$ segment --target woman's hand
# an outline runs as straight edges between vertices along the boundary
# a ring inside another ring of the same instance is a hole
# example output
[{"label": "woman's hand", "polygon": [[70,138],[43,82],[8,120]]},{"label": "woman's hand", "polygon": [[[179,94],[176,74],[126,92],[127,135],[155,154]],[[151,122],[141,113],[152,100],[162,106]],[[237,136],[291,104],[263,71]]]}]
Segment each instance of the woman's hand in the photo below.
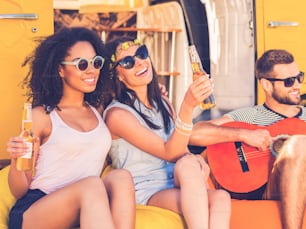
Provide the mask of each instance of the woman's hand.
[{"label": "woman's hand", "polygon": [[162,96],[167,97],[168,97],[168,92],[165,85],[160,83],[159,84],[159,88]]},{"label": "woman's hand", "polygon": [[[15,136],[10,138],[7,144],[7,152],[8,152],[10,157],[12,160],[16,160],[17,158],[22,156],[26,154],[28,149],[25,138],[20,136]],[[32,157],[34,158],[35,165],[39,154],[40,142],[38,137],[34,137],[33,142],[33,153]]]},{"label": "woman's hand", "polygon": [[22,156],[26,153],[27,149],[27,145],[25,144],[25,140],[23,137],[19,136],[15,136],[10,138],[7,144],[7,152],[8,152],[11,159],[17,159],[17,158]]},{"label": "woman's hand", "polygon": [[192,106],[193,108],[200,104],[203,100],[209,97],[213,92],[213,83],[211,79],[209,78],[207,74],[200,72],[202,73],[195,73],[193,77],[194,79],[193,83],[190,85],[185,95],[185,102]]}]

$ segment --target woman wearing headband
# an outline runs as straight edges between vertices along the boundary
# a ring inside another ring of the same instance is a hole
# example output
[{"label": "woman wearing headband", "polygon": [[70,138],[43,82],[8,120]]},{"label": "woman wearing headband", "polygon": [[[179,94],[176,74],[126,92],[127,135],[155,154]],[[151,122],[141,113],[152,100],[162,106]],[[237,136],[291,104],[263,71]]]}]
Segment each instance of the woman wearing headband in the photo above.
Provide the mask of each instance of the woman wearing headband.
[{"label": "woman wearing headband", "polygon": [[106,49],[110,59],[110,77],[105,76],[104,93],[104,101],[107,105],[114,96],[114,99],[107,107],[103,115],[105,121],[110,130],[112,137],[112,144],[110,152],[113,168],[127,168],[133,176],[136,193],[136,202],[140,204],[157,206],[171,210],[183,215],[189,228],[194,229],[216,228],[221,229],[229,228],[230,210],[230,198],[227,192],[220,190],[207,190],[207,179],[209,175],[209,168],[201,156],[189,153],[187,147],[188,141],[192,128],[192,114],[195,107],[212,93],[212,84],[206,77],[200,77],[189,86],[177,116],[168,100],[162,96],[159,89],[157,76],[152,65],[148,52],[147,47],[139,42],[128,37],[122,37],[106,44]]},{"label": "woman wearing headband", "polygon": [[96,33],[84,28],[72,28],[62,30],[48,37],[40,43],[32,57],[28,59],[30,66],[30,71],[24,85],[29,89],[28,96],[33,106],[33,133],[36,138],[34,146],[36,156],[35,174],[30,171],[19,171],[16,167],[16,159],[24,154],[26,148],[22,137],[12,137],[8,143],[8,151],[11,157],[11,163],[9,175],[9,183],[11,191],[18,200],[10,212],[9,229],[26,229],[71,228],[77,226],[87,229],[105,228],[109,229],[116,228],[134,228],[135,203],[133,182],[129,172],[125,170],[115,170],[106,175],[102,180],[100,176],[106,156],[111,144],[111,135],[101,117],[101,90],[102,80],[100,75],[103,71],[104,57],[104,50],[102,42]]}]

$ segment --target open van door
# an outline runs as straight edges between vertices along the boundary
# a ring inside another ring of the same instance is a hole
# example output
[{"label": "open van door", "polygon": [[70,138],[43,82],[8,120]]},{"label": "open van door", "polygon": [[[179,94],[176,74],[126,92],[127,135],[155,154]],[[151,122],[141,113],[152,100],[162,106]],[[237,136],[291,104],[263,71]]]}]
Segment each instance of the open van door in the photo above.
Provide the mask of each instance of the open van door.
[{"label": "open van door", "polygon": [[[306,67],[305,37],[306,35],[306,18],[305,13],[306,1],[302,0],[295,0],[291,1],[281,0],[256,0],[256,30],[257,56],[261,56],[263,52],[269,49],[285,49],[293,54],[300,70],[306,72]],[[263,91],[259,86],[258,91],[258,103],[262,103],[264,96]],[[306,100],[306,82],[304,80],[302,87],[301,96],[303,93],[304,100]]]},{"label": "open van door", "polygon": [[0,58],[1,80],[0,89],[1,93],[0,102],[1,106],[0,117],[0,128],[1,132],[0,137],[0,159],[8,158],[8,155],[6,151],[6,144],[10,136],[18,135],[20,131],[22,110],[25,99],[23,96],[24,92],[21,88],[21,80],[26,76],[27,69],[21,67],[22,64],[26,56],[29,55],[35,46],[34,39],[39,37],[48,35],[53,33],[53,4],[52,0],[45,0],[41,1],[33,0],[19,1],[1,0],[0,9],[0,28],[1,32],[0,41]]}]

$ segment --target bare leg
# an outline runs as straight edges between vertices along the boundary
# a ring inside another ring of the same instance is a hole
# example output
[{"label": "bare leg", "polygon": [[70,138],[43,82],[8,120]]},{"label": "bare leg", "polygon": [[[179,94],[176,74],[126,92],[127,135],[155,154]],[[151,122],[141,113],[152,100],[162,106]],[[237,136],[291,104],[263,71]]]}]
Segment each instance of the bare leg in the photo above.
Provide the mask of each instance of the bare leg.
[{"label": "bare leg", "polygon": [[134,185],[131,174],[126,170],[120,169],[116,169],[111,171],[103,178],[103,183],[104,181],[109,196],[111,209],[112,214],[116,229],[135,229],[135,215],[136,211],[135,200],[135,192]]},{"label": "bare leg", "polygon": [[287,140],[285,144],[282,148],[281,152],[277,160],[277,167],[280,172],[280,195],[282,210],[282,219],[283,229],[298,229],[302,228],[304,214],[306,202],[306,184],[305,180],[306,168],[306,155],[305,151],[306,141],[306,135],[296,135]]},{"label": "bare leg", "polygon": [[216,190],[208,190],[209,208],[209,221],[210,229],[229,229],[230,227],[231,206],[231,198],[228,192],[227,192],[223,190],[220,189]]},{"label": "bare leg", "polygon": [[208,205],[206,181],[209,171],[208,167],[203,168],[204,163],[203,159],[193,155],[187,155],[177,161],[174,172],[175,184],[179,189],[174,189],[164,190],[157,193],[150,198],[148,205],[160,206],[160,207],[169,209],[183,215],[189,229],[208,229]]},{"label": "bare leg", "polygon": [[70,228],[80,221],[81,228],[88,229],[108,228],[115,229],[112,219],[106,191],[103,183],[99,177],[88,177],[45,196],[36,202],[24,213],[23,220],[23,229],[65,229]]}]

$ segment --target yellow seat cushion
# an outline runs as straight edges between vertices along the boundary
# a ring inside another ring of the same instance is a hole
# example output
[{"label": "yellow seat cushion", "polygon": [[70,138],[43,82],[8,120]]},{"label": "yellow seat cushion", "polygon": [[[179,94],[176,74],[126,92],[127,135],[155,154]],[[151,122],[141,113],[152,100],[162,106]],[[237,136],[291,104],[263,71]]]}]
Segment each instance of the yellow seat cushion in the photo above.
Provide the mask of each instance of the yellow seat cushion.
[{"label": "yellow seat cushion", "polygon": [[0,229],[6,229],[9,227],[7,226],[8,220],[8,215],[11,208],[15,202],[16,200],[12,194],[11,194],[8,183],[8,178],[9,166],[8,166],[1,170],[0,171],[0,217]]},{"label": "yellow seat cushion", "polygon": [[182,217],[174,212],[170,211],[171,210],[164,209],[157,207],[151,206],[137,205],[136,208],[136,229],[158,229],[156,228],[165,229],[182,229],[187,228],[184,221]]}]

